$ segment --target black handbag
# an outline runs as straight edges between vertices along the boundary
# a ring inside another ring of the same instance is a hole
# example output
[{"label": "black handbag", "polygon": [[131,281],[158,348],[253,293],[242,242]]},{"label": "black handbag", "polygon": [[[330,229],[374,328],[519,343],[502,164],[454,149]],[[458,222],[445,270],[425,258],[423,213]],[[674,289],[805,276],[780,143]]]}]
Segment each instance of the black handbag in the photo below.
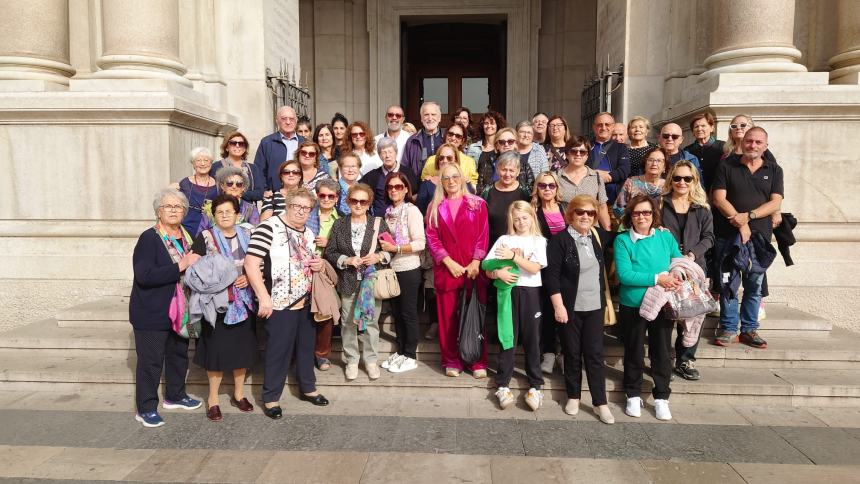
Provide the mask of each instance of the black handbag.
[{"label": "black handbag", "polygon": [[464,287],[461,291],[460,300],[459,354],[462,361],[467,364],[472,364],[480,360],[483,354],[484,344],[484,335],[485,305],[480,302],[477,293],[477,283],[473,283],[470,291]]}]

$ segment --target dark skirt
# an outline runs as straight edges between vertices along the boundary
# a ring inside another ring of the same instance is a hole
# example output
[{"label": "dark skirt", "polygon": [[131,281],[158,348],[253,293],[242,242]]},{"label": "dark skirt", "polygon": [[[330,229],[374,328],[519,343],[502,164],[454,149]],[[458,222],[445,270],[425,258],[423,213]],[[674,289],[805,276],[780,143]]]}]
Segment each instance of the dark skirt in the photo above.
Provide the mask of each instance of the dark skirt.
[{"label": "dark skirt", "polygon": [[197,340],[194,363],[209,371],[231,371],[235,369],[250,368],[254,363],[258,350],[255,325],[256,321],[255,316],[251,313],[248,319],[240,323],[229,325],[224,324],[224,314],[219,314],[215,327],[204,320],[202,326],[202,336]]}]

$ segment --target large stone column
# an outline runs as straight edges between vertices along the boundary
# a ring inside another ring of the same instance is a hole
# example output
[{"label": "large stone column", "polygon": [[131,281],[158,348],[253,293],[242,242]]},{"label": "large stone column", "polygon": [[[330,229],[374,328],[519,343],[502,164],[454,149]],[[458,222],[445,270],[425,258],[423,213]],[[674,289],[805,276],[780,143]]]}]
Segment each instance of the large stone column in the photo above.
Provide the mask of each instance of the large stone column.
[{"label": "large stone column", "polygon": [[794,62],[801,58],[801,53],[793,44],[795,0],[758,0],[754,2],[745,0],[713,0],[712,5],[713,32],[712,43],[712,53],[703,61],[708,70],[702,75],[708,77],[723,73],[761,73],[784,72],[806,72],[805,66]]},{"label": "large stone column", "polygon": [[192,83],[182,76],[188,71],[180,60],[179,41],[179,15],[178,0],[109,0],[101,3],[102,31],[102,54],[96,63],[102,70],[94,73],[93,78],[112,79],[159,79],[173,81],[192,88]]},{"label": "large stone column", "polygon": [[0,80],[21,81],[38,81],[25,88],[25,83],[16,83],[22,90],[32,90],[45,81],[65,85],[69,85],[69,79],[75,72],[69,62],[69,7],[68,0],[30,0],[26,1],[0,0],[0,9],[3,13],[0,17]]},{"label": "large stone column", "polygon": [[833,70],[830,73],[831,83],[838,84],[857,84],[860,80],[860,32],[860,2],[853,0],[838,0],[835,16],[837,20],[837,54],[828,61]]}]

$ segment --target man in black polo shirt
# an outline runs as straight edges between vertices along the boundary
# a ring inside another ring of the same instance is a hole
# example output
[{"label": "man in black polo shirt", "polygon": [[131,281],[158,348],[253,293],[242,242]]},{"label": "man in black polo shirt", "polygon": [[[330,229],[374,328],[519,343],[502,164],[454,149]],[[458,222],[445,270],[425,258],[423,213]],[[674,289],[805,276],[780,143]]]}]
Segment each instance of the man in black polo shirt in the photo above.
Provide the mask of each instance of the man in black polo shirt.
[{"label": "man in black polo shirt", "polygon": [[[770,242],[773,226],[772,215],[779,212],[784,195],[783,174],[781,167],[774,162],[766,160],[763,156],[768,147],[768,134],[763,128],[755,127],[745,133],[742,143],[743,155],[730,157],[718,166],[712,186],[712,202],[725,218],[718,216],[714,218],[715,246],[714,254],[718,262],[739,233],[742,242],[747,243],[754,231],[759,232]],[[742,276],[743,298],[739,305],[736,293],[730,298],[721,295],[720,326],[715,343],[720,346],[728,346],[734,342],[740,324],[740,342],[756,348],[766,348],[766,342],[757,334],[759,305],[761,300],[761,285],[765,274],[749,274],[744,272]]]}]

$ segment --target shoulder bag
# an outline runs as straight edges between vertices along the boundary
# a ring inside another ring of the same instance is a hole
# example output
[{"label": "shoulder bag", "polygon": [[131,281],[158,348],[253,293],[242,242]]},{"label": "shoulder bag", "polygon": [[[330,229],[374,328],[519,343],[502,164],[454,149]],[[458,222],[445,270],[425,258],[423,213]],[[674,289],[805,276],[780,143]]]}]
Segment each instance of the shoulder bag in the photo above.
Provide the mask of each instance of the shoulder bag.
[{"label": "shoulder bag", "polygon": [[[373,286],[374,298],[381,300],[385,300],[400,296],[401,291],[396,273],[391,267],[375,270],[369,277],[374,278]],[[381,221],[381,217],[375,217],[373,238],[369,254],[375,253],[376,249]]]},{"label": "shoulder bag", "polygon": [[[613,326],[617,324],[617,319],[609,287],[609,280],[606,271],[606,262],[604,261],[603,273],[604,281],[604,296],[606,303],[604,315],[604,326]],[[602,246],[599,234],[593,226],[591,232],[601,250],[602,250]]]}]

